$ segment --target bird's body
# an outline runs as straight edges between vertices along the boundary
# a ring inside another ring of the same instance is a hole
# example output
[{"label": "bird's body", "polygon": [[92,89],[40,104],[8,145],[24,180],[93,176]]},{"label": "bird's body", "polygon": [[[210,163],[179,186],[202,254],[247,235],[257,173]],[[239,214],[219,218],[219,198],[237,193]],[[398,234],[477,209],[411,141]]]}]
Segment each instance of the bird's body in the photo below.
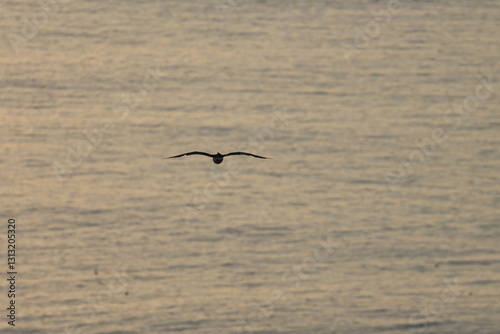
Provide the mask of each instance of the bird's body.
[{"label": "bird's body", "polygon": [[215,154],[213,157],[213,161],[215,164],[219,164],[222,163],[224,156],[218,152],[216,156]]},{"label": "bird's body", "polygon": [[212,158],[215,164],[219,164],[223,162],[224,157],[230,156],[233,155],[246,155],[258,158],[265,159],[269,159],[269,158],[256,155],[250,153],[242,152],[233,152],[226,154],[222,154],[218,152],[216,153],[218,154],[211,154],[204,152],[197,151],[193,151],[193,152],[184,153],[179,155],[164,158],[162,159],[178,158],[183,156],[196,155],[204,155]]}]

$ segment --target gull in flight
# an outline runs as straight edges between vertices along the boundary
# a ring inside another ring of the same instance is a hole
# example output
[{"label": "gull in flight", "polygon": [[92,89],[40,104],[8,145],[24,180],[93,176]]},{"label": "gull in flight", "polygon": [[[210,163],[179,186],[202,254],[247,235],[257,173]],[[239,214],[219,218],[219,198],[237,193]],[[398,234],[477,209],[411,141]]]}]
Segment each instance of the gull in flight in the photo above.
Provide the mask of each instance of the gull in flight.
[{"label": "gull in flight", "polygon": [[178,158],[183,156],[196,155],[204,155],[212,158],[214,163],[218,164],[222,163],[224,157],[230,156],[233,155],[245,155],[263,159],[269,159],[269,158],[256,155],[250,153],[242,152],[233,152],[226,154],[222,154],[218,152],[217,154],[211,154],[204,152],[197,151],[193,151],[193,152],[184,153],[179,155],[164,158],[162,159]]}]

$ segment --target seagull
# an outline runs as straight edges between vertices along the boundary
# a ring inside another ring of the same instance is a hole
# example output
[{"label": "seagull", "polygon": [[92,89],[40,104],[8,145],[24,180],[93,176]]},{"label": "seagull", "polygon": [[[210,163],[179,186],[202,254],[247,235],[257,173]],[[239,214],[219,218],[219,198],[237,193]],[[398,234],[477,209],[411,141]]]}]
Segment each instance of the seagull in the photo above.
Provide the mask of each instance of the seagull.
[{"label": "seagull", "polygon": [[252,156],[256,158],[266,159],[270,159],[269,158],[249,153],[243,152],[233,152],[226,154],[222,154],[218,152],[216,153],[218,154],[211,154],[204,152],[197,151],[193,151],[193,152],[184,153],[179,155],[164,158],[162,159],[178,158],[183,156],[196,155],[204,155],[212,158],[214,163],[218,164],[222,163],[224,157],[230,156],[233,155],[243,155]]}]

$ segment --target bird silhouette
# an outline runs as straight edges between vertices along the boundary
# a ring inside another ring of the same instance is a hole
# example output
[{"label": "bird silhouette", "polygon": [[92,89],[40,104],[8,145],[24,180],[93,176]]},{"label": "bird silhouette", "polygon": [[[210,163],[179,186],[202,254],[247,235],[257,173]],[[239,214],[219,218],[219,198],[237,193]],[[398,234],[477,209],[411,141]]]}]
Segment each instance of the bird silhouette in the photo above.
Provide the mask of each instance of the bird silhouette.
[{"label": "bird silhouette", "polygon": [[164,159],[178,158],[183,156],[196,155],[204,155],[212,158],[214,163],[218,164],[222,163],[223,159],[228,156],[235,155],[244,155],[251,156],[256,158],[265,159],[271,159],[266,157],[260,156],[254,154],[243,152],[233,152],[226,154],[222,154],[218,152],[216,153],[218,154],[211,154],[204,152],[196,151],[192,151],[194,152],[190,152],[181,154],[174,156],[163,158]]}]

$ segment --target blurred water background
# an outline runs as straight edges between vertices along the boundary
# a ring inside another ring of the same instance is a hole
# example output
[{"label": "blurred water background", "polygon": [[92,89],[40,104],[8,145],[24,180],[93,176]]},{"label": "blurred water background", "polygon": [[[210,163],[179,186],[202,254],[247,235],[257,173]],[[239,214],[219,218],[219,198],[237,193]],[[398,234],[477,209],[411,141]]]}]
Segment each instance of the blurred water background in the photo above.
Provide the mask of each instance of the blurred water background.
[{"label": "blurred water background", "polygon": [[[291,1],[251,0],[181,1],[155,0],[64,1],[4,0],[0,6],[0,139],[0,210],[3,227],[10,217],[17,220],[17,327],[7,326],[6,280],[1,283],[2,333],[343,333],[500,333],[499,114],[498,74],[500,2],[494,0],[458,1]],[[160,158],[194,150],[225,153],[242,149],[274,158],[266,161],[243,156],[231,157],[218,166],[202,155],[166,161]],[[2,276],[6,273],[5,241],[2,237]]]}]

